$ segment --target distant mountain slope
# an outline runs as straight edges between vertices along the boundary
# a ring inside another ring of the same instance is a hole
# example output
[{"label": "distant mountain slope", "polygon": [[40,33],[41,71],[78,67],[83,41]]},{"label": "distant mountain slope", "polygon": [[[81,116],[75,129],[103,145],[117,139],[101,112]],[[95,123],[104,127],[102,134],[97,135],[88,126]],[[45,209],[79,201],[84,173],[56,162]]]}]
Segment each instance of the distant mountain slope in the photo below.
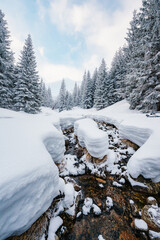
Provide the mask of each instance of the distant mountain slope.
[{"label": "distant mountain slope", "polygon": [[[62,81],[55,81],[57,82],[52,82],[47,84],[47,86],[49,86],[51,88],[52,94],[54,98],[58,96],[61,84]],[[72,92],[75,84],[75,81],[69,79],[65,79],[66,87],[66,89],[70,92]]]}]

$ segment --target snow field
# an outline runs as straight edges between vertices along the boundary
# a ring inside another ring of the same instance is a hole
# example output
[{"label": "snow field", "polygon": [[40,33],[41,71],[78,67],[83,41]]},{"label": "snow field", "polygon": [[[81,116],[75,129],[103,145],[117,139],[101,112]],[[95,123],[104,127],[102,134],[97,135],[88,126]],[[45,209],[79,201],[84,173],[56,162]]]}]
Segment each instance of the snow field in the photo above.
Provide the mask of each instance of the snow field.
[{"label": "snow field", "polygon": [[[56,197],[59,193],[59,175],[58,170],[54,162],[60,161],[63,157],[64,153],[64,138],[61,132],[58,131],[54,126],[54,113],[49,112],[41,113],[36,115],[28,114],[21,112],[19,113],[4,109],[0,109],[0,166],[1,164],[0,173],[0,211],[1,215],[0,220],[0,239],[4,239],[13,234],[20,234],[28,229],[49,207],[54,197]],[[52,144],[52,158],[46,149],[51,149]],[[56,123],[58,118],[55,115]]]},{"label": "snow field", "polygon": [[79,120],[75,122],[74,126],[74,130],[75,134],[78,138],[79,143],[81,146],[86,148],[92,157],[98,158],[101,159],[108,153],[108,137],[107,133],[99,129],[96,122],[91,119],[87,118],[85,119]]},{"label": "snow field", "polygon": [[88,117],[90,117],[101,122],[104,122],[115,125],[119,130],[120,136],[122,138],[127,139],[135,143],[141,147],[135,152],[135,153],[129,160],[127,167],[128,172],[133,178],[137,178],[139,175],[143,175],[144,178],[152,179],[153,182],[160,182],[160,118],[154,118],[148,117],[144,114],[138,111],[129,109],[129,104],[125,99],[112,105],[102,110],[88,114]]}]

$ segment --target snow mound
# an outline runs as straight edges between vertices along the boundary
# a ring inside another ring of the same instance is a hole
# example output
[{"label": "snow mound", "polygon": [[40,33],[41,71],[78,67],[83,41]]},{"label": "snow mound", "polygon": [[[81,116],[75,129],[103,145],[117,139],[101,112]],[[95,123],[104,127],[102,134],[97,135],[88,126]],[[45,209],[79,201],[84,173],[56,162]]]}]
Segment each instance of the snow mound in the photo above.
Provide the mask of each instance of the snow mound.
[{"label": "snow mound", "polygon": [[74,127],[74,131],[76,136],[78,137],[79,143],[81,146],[86,148],[92,157],[98,158],[101,159],[108,153],[108,137],[107,133],[99,129],[96,122],[91,119],[87,118],[85,119],[79,120],[75,122]]},{"label": "snow mound", "polygon": [[119,129],[120,137],[131,141],[135,143],[141,147],[137,151],[130,159],[127,166],[129,174],[134,178],[136,178],[140,175],[143,175],[143,177],[151,179],[155,182],[160,182],[160,118],[149,118],[144,114],[138,111],[129,109],[129,104],[125,99],[104,109],[96,112],[93,112],[88,116],[94,119],[99,121],[104,122],[115,125]]},{"label": "snow mound", "polygon": [[57,216],[58,217],[51,218],[49,227],[48,236],[48,240],[55,240],[56,238],[55,232],[56,234],[56,232],[63,223],[63,221],[61,217]]},{"label": "snow mound", "polygon": [[134,220],[135,226],[136,228],[143,231],[148,231],[148,226],[146,222],[144,220],[140,219],[136,219]]},{"label": "snow mound", "polygon": [[62,130],[72,128],[73,127],[75,122],[78,120],[85,118],[81,116],[63,116],[61,117],[60,118],[60,123]]},{"label": "snow mound", "polygon": [[62,130],[67,129],[68,129],[74,126],[75,121],[79,120],[84,118],[86,114],[91,113],[96,110],[92,108],[93,109],[84,109],[77,107],[75,107],[71,110],[66,111],[68,110],[66,110],[59,113],[60,123]]},{"label": "snow mound", "polygon": [[93,204],[93,200],[92,199],[88,197],[89,198],[85,198],[83,207],[82,208],[83,213],[84,215],[88,215],[90,212]]},{"label": "snow mound", "polygon": [[[58,131],[54,126],[54,113],[47,112],[34,115],[21,112],[19,113],[0,108],[0,179],[0,226],[0,239],[4,239],[11,235],[18,235],[27,230],[49,207],[54,197],[59,194],[59,177],[58,170],[53,160],[56,162],[63,158],[64,146],[64,138],[61,132]],[[52,144],[52,158],[46,148],[50,148]]]}]

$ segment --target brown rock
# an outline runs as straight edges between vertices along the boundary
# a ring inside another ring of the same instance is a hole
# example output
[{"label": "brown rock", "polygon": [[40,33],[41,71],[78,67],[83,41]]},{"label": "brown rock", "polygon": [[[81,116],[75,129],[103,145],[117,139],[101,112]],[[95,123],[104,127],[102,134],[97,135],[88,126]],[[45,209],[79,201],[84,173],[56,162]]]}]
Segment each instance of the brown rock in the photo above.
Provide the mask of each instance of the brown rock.
[{"label": "brown rock", "polygon": [[96,178],[97,181],[104,184],[106,183],[106,181],[100,178]]},{"label": "brown rock", "polygon": [[153,197],[148,197],[147,200],[147,204],[150,205],[157,205],[158,206],[157,200]]},{"label": "brown rock", "polygon": [[139,212],[137,206],[134,204],[132,204],[131,207],[131,212],[134,217],[139,217]]},{"label": "brown rock", "polygon": [[146,222],[144,220],[140,219],[134,219],[131,224],[131,227],[135,229],[140,231],[147,232],[148,231],[148,227]]},{"label": "brown rock", "polygon": [[134,150],[138,150],[139,146],[136,144],[127,139],[121,139],[122,142],[128,147],[132,147]]},{"label": "brown rock", "polygon": [[148,225],[149,229],[151,229],[151,230],[159,232],[160,230],[160,226],[157,225],[154,221],[150,214],[149,215],[148,209],[152,208],[151,207],[151,205],[145,205],[142,210],[141,212],[142,214],[142,218]]},{"label": "brown rock", "polygon": [[86,155],[86,161],[91,162],[97,164],[99,164],[105,162],[107,160],[107,156],[104,156],[103,159],[99,159],[92,156],[90,154],[87,150],[88,149],[85,149]]}]

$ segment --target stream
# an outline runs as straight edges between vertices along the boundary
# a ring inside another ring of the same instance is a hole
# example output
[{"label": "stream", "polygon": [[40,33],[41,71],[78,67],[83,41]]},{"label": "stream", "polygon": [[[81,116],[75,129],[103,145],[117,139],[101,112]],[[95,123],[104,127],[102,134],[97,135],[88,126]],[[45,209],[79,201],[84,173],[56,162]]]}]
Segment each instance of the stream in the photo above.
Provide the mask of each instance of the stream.
[{"label": "stream", "polygon": [[[134,217],[140,217],[139,209],[143,207],[149,194],[133,190],[129,182],[125,181],[120,187],[115,184],[122,178],[119,173],[112,174],[102,169],[100,172],[104,171],[102,177],[92,173],[88,166],[85,166],[85,173],[77,176],[70,176],[81,188],[82,197],[78,202],[76,209],[76,213],[81,213],[84,201],[86,197],[92,198],[93,202],[102,210],[101,214],[97,216],[92,210],[88,215],[81,214],[74,219],[72,219],[62,212],[59,216],[63,218],[63,232],[61,227],[56,234],[62,240],[91,240],[97,240],[100,234],[106,240],[118,240],[146,239],[150,239],[147,233],[136,230],[130,227]],[[127,147],[119,138],[118,130],[113,126],[108,125],[104,123],[99,123],[99,128],[108,132],[109,138],[109,148],[114,149],[115,153],[119,149],[121,149],[120,154],[122,157],[118,164],[119,168],[125,171],[128,160],[132,154],[124,151]],[[69,138],[66,154],[74,155],[78,156],[77,161],[79,163],[84,153],[80,147],[76,143],[73,138],[73,129],[70,129],[63,132]],[[105,204],[107,196],[111,197],[114,203],[112,209],[108,212]],[[117,143],[113,145],[113,135],[117,137],[118,139]],[[134,201],[135,205],[131,207],[130,200]]]}]

